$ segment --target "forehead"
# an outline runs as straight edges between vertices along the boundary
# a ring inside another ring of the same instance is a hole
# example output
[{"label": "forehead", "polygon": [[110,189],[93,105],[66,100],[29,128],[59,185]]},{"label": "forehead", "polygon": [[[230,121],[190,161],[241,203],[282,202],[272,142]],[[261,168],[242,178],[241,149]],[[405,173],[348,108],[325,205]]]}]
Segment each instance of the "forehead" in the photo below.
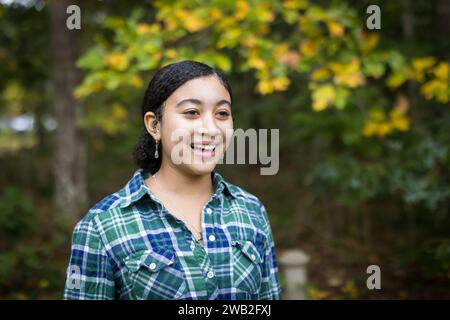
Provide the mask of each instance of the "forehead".
[{"label": "forehead", "polygon": [[231,98],[227,90],[216,76],[207,76],[190,80],[185,83],[172,93],[172,95],[168,98],[168,102],[178,103],[180,101],[184,99],[190,98],[194,98],[202,101],[207,104],[210,103],[214,104],[218,101],[225,99],[231,102]]}]

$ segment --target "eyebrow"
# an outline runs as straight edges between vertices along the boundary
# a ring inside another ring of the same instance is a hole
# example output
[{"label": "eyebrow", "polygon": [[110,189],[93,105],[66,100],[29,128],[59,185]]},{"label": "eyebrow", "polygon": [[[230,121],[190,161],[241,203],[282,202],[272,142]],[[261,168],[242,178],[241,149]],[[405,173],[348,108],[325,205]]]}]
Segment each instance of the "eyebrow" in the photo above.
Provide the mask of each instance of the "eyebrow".
[{"label": "eyebrow", "polygon": [[[190,99],[184,99],[177,103],[176,108],[185,103],[189,103],[188,102],[198,105],[203,105],[203,103],[201,100],[192,98],[188,98]],[[222,99],[216,103],[216,106],[219,106],[223,104],[228,104],[231,108],[231,104],[228,100]]]}]

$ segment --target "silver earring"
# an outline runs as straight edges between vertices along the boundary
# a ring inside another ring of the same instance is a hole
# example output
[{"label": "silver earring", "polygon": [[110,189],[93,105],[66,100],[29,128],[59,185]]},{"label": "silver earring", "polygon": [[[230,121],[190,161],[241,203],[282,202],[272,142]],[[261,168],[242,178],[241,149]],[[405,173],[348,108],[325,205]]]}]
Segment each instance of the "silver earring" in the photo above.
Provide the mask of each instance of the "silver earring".
[{"label": "silver earring", "polygon": [[159,158],[159,154],[158,149],[159,142],[157,139],[156,142],[154,157],[157,158],[155,159]]}]

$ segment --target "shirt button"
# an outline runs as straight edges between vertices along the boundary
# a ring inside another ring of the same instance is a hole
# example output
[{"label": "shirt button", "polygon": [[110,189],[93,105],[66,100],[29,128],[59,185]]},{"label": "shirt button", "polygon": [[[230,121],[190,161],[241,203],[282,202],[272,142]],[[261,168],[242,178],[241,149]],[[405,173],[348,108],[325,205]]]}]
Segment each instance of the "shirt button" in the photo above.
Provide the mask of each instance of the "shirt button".
[{"label": "shirt button", "polygon": [[210,214],[212,213],[212,209],[211,208],[207,208],[206,211],[209,215]]},{"label": "shirt button", "polygon": [[211,279],[212,277],[213,279],[214,275],[213,271],[209,271],[207,274],[207,277]]},{"label": "shirt button", "polygon": [[251,254],[251,259],[254,260],[256,259],[256,256],[253,254]]},{"label": "shirt button", "polygon": [[190,246],[191,250],[194,250],[195,248],[195,244],[193,241]]},{"label": "shirt button", "polygon": [[214,240],[215,242],[216,237],[213,235],[209,235],[208,239],[213,242]]},{"label": "shirt button", "polygon": [[153,270],[156,268],[156,264],[155,263],[151,263],[149,266],[150,269]]}]

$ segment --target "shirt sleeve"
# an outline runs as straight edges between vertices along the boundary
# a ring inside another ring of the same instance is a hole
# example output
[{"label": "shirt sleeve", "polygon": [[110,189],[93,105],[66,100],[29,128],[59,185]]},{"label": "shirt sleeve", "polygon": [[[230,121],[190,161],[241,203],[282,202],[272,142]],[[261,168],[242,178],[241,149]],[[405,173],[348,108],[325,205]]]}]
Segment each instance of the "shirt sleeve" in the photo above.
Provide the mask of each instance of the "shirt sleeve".
[{"label": "shirt sleeve", "polygon": [[275,249],[275,245],[271,228],[267,212],[263,204],[260,202],[260,209],[265,221],[265,231],[268,239],[262,263],[263,267],[262,274],[262,282],[260,292],[260,300],[281,300],[281,291],[276,254]]},{"label": "shirt sleeve", "polygon": [[70,261],[67,270],[67,276],[64,293],[64,299],[69,300],[111,300],[115,298],[115,291],[114,276],[109,259],[94,224],[93,219],[85,219],[89,216],[87,216],[77,224],[74,230],[72,240]]}]

